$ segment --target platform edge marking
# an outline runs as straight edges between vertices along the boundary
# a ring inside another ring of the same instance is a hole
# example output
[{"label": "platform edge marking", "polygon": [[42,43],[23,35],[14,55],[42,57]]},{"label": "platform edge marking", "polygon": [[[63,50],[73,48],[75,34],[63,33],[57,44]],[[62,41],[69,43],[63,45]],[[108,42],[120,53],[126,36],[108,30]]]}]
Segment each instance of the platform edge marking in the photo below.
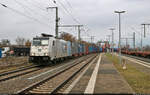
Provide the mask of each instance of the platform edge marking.
[{"label": "platform edge marking", "polygon": [[91,77],[86,88],[84,93],[87,94],[93,94],[95,86],[97,76],[99,67],[101,61],[101,57],[102,55],[100,53],[99,59],[100,60],[98,60],[93,72]]}]

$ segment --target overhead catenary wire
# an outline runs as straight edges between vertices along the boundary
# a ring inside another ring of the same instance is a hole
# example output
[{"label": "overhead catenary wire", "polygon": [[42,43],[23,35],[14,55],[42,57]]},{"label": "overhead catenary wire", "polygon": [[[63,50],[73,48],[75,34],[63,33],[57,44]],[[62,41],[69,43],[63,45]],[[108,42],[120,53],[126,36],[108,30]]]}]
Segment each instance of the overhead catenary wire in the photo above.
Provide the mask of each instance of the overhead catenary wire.
[{"label": "overhead catenary wire", "polygon": [[[71,14],[73,12],[70,12],[71,10],[69,11],[63,3],[62,3],[58,0],[57,0],[59,4],[62,6],[65,11],[66,14],[67,12],[67,15],[71,16],[71,17],[76,23],[80,24],[79,20],[77,19]],[[70,7],[72,9],[73,9],[73,8],[69,1],[67,0],[65,0]],[[58,6],[57,2],[56,1],[56,0],[49,0],[51,1]],[[88,30],[89,29],[88,25],[84,24],[85,28],[86,26]]]},{"label": "overhead catenary wire", "polygon": [[[63,2],[62,4],[59,0],[58,3],[60,3],[60,4],[65,10],[68,14],[69,15],[70,15],[75,22],[79,24],[81,23],[79,22],[77,22],[79,21],[75,18],[73,16],[67,9],[65,6],[64,4],[63,6]],[[87,25],[84,24],[85,27],[86,25],[88,31],[89,30],[91,29],[88,29]],[[89,35],[90,34],[86,35],[89,36]],[[86,31],[85,33],[87,34]]]},{"label": "overhead catenary wire", "polygon": [[17,4],[23,7],[23,8],[28,10],[28,13],[32,14],[31,13],[31,12],[38,15],[42,17],[47,21],[48,19],[46,16],[42,15],[34,10],[35,9],[32,9],[26,5],[25,5],[20,2],[16,0],[14,0]]},{"label": "overhead catenary wire", "polygon": [[24,10],[29,14],[31,14],[24,5],[20,4],[21,3],[16,0],[13,0],[19,5],[21,5]]},{"label": "overhead catenary wire", "polygon": [[[60,6],[56,3],[59,2],[57,3],[59,3],[62,8],[65,9],[63,11],[73,19],[73,22],[74,20],[77,24],[81,24],[80,23],[72,14],[72,12],[69,12],[72,10],[67,9],[65,5],[61,2],[59,0],[56,1],[56,0],[50,0],[51,1],[58,6]],[[65,0],[71,9],[73,9],[73,8],[70,3],[66,0]],[[85,32],[84,34],[86,34],[89,38],[89,35],[86,30]],[[87,28],[88,29],[87,30],[91,30],[89,29]],[[87,24],[86,26],[87,27]]]},{"label": "overhead catenary wire", "polygon": [[29,16],[19,11],[8,6],[4,4],[0,3],[0,5],[4,7],[9,9],[14,12],[27,18],[37,22],[42,25],[47,27],[51,27],[49,25],[42,22],[35,18]]},{"label": "overhead catenary wire", "polygon": [[58,5],[57,2],[62,6],[65,11],[73,20],[74,21],[78,24],[80,24],[80,22],[75,18],[74,17],[70,12],[69,10],[68,12],[68,10],[63,3],[58,0],[57,1],[56,3],[56,0],[51,0],[57,5]]},{"label": "overhead catenary wire", "polygon": [[[32,5],[33,7],[38,8],[40,10],[44,12],[48,12],[46,10],[41,8],[41,6],[39,6],[39,3],[36,1],[35,0],[25,0],[28,4],[31,4],[31,2],[33,2]],[[31,1],[31,2],[28,1]],[[34,2],[33,2],[34,1]]]},{"label": "overhead catenary wire", "polygon": [[65,0],[70,7],[72,10],[73,8],[69,1],[67,0]]}]

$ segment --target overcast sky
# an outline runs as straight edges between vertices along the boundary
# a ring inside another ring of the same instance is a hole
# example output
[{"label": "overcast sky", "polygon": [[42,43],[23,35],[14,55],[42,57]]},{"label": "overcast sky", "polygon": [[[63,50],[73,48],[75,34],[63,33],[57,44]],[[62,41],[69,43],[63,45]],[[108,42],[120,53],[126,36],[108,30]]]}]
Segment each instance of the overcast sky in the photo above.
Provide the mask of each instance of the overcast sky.
[{"label": "overcast sky", "polygon": [[[6,8],[2,6],[0,6],[0,39],[10,39],[12,43],[15,43],[15,40],[17,36],[26,38],[27,39],[31,39],[37,35],[39,35],[42,33],[49,33],[53,35],[55,34],[55,10],[46,10],[46,7],[54,6],[58,6],[59,10],[60,24],[79,24],[74,20],[78,20],[79,23],[85,25],[84,30],[88,30],[89,28],[89,31],[85,32],[86,31],[82,31],[81,36],[84,40],[90,41],[89,37],[91,36],[95,36],[95,42],[99,40],[106,40],[107,36],[105,35],[110,35],[111,33],[109,29],[109,28],[113,27],[117,30],[113,31],[115,32],[115,41],[117,44],[118,38],[118,14],[115,14],[114,11],[123,10],[127,12],[121,15],[122,21],[122,37],[132,37],[133,32],[136,32],[136,46],[140,45],[140,41],[141,25],[143,23],[150,23],[150,15],[149,10],[150,8],[149,3],[150,5],[150,0],[56,0],[56,4],[51,0],[0,0],[0,3],[4,4],[8,6],[8,8]],[[73,28],[60,28],[59,31],[60,32],[64,31],[72,34],[77,37],[77,29]],[[149,44],[150,38],[150,30],[148,26],[147,29],[147,35],[145,39],[144,37],[144,45]],[[129,40],[130,43],[132,43],[132,40]],[[126,42],[122,40],[123,44]]]}]

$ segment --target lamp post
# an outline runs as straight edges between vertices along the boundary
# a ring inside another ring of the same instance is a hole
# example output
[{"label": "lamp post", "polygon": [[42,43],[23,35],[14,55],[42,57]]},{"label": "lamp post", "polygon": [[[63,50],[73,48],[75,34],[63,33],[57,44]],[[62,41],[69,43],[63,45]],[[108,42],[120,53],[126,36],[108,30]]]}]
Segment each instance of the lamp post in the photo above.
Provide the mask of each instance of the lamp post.
[{"label": "lamp post", "polygon": [[111,32],[112,30],[112,45],[111,43],[112,51],[112,55],[114,51],[114,32],[113,31],[116,29],[114,28],[110,28]]},{"label": "lamp post", "polygon": [[114,12],[119,14],[119,48],[118,46],[119,50],[119,57],[120,65],[122,63],[121,54],[121,13],[125,13],[125,11],[116,11]]}]

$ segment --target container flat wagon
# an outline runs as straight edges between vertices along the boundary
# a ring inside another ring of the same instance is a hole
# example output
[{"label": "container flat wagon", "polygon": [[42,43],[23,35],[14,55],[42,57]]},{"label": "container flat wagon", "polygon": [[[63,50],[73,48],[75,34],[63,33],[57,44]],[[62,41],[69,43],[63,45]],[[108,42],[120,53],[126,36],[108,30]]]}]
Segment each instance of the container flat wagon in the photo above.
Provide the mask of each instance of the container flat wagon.
[{"label": "container flat wagon", "polygon": [[17,56],[29,56],[30,54],[30,48],[28,47],[13,47],[14,55]]},{"label": "container flat wagon", "polygon": [[0,58],[2,58],[2,49],[0,47]]}]

